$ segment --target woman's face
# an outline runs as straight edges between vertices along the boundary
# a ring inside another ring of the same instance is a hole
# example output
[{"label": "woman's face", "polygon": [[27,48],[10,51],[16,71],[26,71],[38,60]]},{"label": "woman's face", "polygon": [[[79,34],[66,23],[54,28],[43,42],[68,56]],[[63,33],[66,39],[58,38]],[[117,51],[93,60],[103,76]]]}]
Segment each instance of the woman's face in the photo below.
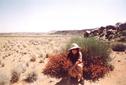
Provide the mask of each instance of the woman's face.
[{"label": "woman's face", "polygon": [[79,49],[72,49],[72,52],[73,54],[77,54],[78,50]]}]

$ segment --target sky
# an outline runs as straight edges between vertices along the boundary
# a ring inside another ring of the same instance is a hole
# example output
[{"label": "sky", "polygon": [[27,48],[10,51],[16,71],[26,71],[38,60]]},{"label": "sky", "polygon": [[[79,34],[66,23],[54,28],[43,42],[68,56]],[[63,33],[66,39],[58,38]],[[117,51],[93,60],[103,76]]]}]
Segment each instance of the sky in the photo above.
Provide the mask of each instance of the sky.
[{"label": "sky", "polygon": [[118,22],[126,22],[126,0],[0,0],[0,32],[46,32],[58,30],[72,30],[94,28],[102,26],[110,25],[114,25]]}]

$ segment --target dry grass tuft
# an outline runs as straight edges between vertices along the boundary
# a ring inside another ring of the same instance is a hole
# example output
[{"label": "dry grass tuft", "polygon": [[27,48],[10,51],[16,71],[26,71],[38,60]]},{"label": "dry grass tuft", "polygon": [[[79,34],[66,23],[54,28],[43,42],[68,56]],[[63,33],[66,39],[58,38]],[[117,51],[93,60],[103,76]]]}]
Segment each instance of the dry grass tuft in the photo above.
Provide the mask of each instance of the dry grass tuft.
[{"label": "dry grass tuft", "polygon": [[42,60],[40,60],[39,63],[44,63],[44,61]]},{"label": "dry grass tuft", "polygon": [[20,78],[20,74],[18,72],[14,71],[13,71],[11,75],[11,78],[10,83],[13,83],[11,84],[18,82],[19,78]]},{"label": "dry grass tuft", "polygon": [[26,79],[24,79],[25,82],[30,83],[31,83],[37,80],[37,74],[34,72],[30,72],[32,73],[29,73]]}]

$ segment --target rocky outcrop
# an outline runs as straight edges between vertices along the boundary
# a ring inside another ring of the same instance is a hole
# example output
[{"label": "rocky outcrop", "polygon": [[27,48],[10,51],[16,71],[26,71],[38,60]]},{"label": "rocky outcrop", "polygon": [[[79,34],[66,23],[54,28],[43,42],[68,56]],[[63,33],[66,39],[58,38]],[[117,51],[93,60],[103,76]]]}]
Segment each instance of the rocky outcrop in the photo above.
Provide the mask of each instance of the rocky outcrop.
[{"label": "rocky outcrop", "polygon": [[102,27],[92,30],[89,32],[84,32],[84,37],[87,37],[88,34],[88,37],[93,36],[98,36],[96,37],[108,40],[113,40],[122,41],[126,41],[126,23],[121,23],[123,24],[114,25],[116,26],[111,25],[105,26],[107,27]]}]

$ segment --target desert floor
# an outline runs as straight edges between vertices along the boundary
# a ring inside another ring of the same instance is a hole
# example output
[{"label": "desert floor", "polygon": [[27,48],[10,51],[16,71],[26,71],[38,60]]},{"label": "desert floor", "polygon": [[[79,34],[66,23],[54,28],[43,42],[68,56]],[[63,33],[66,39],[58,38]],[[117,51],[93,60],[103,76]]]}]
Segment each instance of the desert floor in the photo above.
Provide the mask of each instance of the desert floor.
[{"label": "desert floor", "polygon": [[[19,36],[21,37],[0,37],[0,85],[10,85],[12,84],[10,83],[11,75],[12,72],[16,72],[19,74],[20,74],[18,82],[17,82],[13,84],[12,85],[58,85],[58,82],[60,82],[60,79],[51,78],[42,74],[42,70],[47,62],[48,58],[48,54],[49,55],[52,53],[56,53],[70,40],[71,36],[50,36],[32,37],[23,37]],[[104,79],[100,79],[99,81],[95,82],[93,82],[85,81],[85,85],[126,85],[126,52],[111,52],[111,56],[113,60],[111,62],[114,66],[114,71],[111,72],[107,75],[106,75]],[[33,73],[37,74],[37,80],[34,82],[30,83],[23,81],[23,80],[27,78],[28,74]],[[1,83],[4,82],[5,84]],[[62,85],[64,85],[63,83]]]}]

